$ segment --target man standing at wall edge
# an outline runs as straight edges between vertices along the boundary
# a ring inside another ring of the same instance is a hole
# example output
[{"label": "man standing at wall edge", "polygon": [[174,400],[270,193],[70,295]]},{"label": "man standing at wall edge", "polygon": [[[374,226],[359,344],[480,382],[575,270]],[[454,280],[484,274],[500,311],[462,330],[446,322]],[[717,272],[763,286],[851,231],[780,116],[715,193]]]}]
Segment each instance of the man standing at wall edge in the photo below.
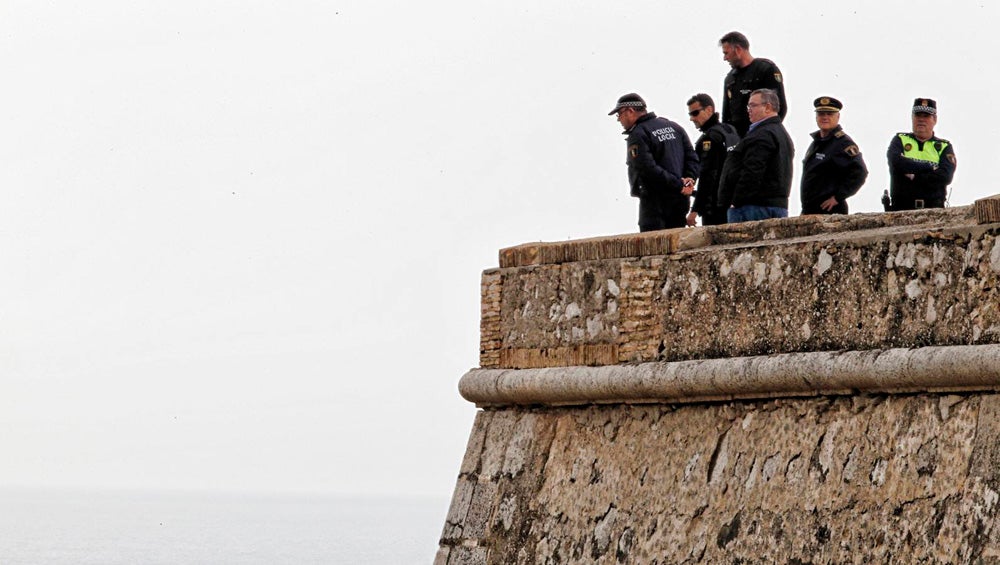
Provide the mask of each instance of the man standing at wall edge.
[{"label": "man standing at wall edge", "polygon": [[647,111],[645,102],[638,94],[630,93],[620,97],[608,115],[616,115],[626,137],[626,160],[631,196],[639,198],[639,226],[641,232],[685,226],[690,199],[699,170],[698,158],[685,131],[676,123]]},{"label": "man standing at wall edge", "polygon": [[780,119],[778,95],[773,90],[763,89],[752,92],[748,105],[748,112],[752,123],[747,134],[737,145],[726,160],[720,181],[719,204],[728,207],[727,219],[729,223],[788,217],[788,201],[791,188],[794,146]]},{"label": "man standing at wall edge", "polygon": [[727,220],[727,208],[718,205],[718,193],[719,181],[728,152],[739,142],[739,136],[732,125],[720,123],[719,115],[715,110],[714,101],[708,94],[700,93],[691,97],[687,102],[689,118],[702,133],[694,145],[700,164],[700,176],[698,180],[694,203],[687,219],[687,224],[694,227],[697,216],[702,216],[702,226],[725,224]]},{"label": "man standing at wall edge", "polygon": [[890,173],[890,209],[894,211],[927,208],[944,208],[947,198],[947,187],[951,184],[957,165],[952,142],[936,137],[934,131],[937,121],[936,101],[925,98],[917,98],[912,109],[912,133],[899,133],[891,140],[887,154]]},{"label": "man standing at wall edge", "polygon": [[823,96],[815,99],[814,106],[818,130],[811,134],[812,140],[803,160],[803,171],[801,185],[802,214],[847,214],[849,210],[846,200],[857,192],[866,180],[868,172],[859,148],[839,124],[840,114],[843,104],[835,98]]},{"label": "man standing at wall edge", "polygon": [[724,81],[724,97],[721,118],[721,122],[732,124],[741,137],[746,135],[751,122],[746,107],[751,93],[756,90],[772,88],[776,93],[780,107],[778,114],[781,120],[785,117],[787,110],[783,78],[779,69],[772,61],[762,58],[754,58],[749,51],[749,42],[746,36],[739,32],[734,31],[726,34],[719,40],[724,60],[732,66]]}]

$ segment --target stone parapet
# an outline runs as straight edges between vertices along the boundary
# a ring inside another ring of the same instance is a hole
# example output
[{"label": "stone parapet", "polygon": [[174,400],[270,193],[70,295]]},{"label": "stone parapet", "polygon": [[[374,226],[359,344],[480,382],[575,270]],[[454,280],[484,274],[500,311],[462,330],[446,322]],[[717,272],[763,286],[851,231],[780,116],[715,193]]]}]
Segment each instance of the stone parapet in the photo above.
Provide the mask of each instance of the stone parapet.
[{"label": "stone parapet", "polygon": [[[847,349],[882,349],[936,345],[1000,343],[1000,307],[993,297],[1000,275],[999,224],[977,224],[972,208],[834,217],[815,216],[677,231],[692,236],[673,240],[677,245],[670,254],[636,257],[608,257],[569,262],[552,261],[485,271],[483,315],[491,318],[490,332],[483,334],[480,365],[484,368],[532,368],[684,360]],[[605,238],[560,244],[552,257],[601,257],[597,250],[612,249]],[[535,250],[530,257],[545,257],[547,252]],[[569,252],[578,243],[584,251]]]}]

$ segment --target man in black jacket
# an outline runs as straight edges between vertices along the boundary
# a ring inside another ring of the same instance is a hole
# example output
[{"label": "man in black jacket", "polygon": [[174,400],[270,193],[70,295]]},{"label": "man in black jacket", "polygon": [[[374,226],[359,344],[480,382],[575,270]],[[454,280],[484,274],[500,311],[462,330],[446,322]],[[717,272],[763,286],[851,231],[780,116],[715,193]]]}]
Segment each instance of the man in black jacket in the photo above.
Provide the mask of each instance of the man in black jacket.
[{"label": "man in black jacket", "polygon": [[747,134],[751,121],[746,108],[750,94],[758,89],[771,89],[776,92],[779,104],[778,114],[782,120],[787,113],[783,79],[780,69],[771,61],[763,58],[754,58],[749,51],[749,40],[741,33],[734,31],[723,36],[719,42],[723,52],[723,59],[730,64],[731,68],[724,81],[724,96],[721,121],[733,125],[741,137]]},{"label": "man in black jacket", "polygon": [[700,176],[698,180],[693,207],[687,218],[688,225],[694,226],[697,218],[700,214],[703,226],[725,224],[727,220],[727,209],[718,205],[718,193],[719,179],[728,153],[738,142],[740,138],[733,125],[720,123],[719,114],[715,111],[714,102],[708,94],[700,93],[691,97],[687,102],[690,119],[702,133],[694,145],[700,161]]},{"label": "man in black jacket", "polygon": [[608,115],[616,115],[626,135],[628,177],[632,196],[639,198],[639,227],[642,232],[663,229],[684,227],[694,184],[699,172],[698,158],[685,131],[678,124],[647,111],[645,102],[637,93],[622,95]]},{"label": "man in black jacket", "polygon": [[803,163],[803,174],[801,182],[802,214],[847,214],[849,210],[846,199],[856,194],[867,178],[868,172],[859,148],[839,124],[840,111],[843,105],[838,99],[823,96],[814,101],[816,120],[819,130],[811,134],[813,140],[806,153]]},{"label": "man in black jacket", "polygon": [[726,160],[720,182],[720,205],[729,206],[727,217],[729,223],[787,217],[792,175],[793,143],[780,120],[778,94],[768,88],[752,92],[748,105],[748,111],[752,123],[747,134],[734,149]]}]

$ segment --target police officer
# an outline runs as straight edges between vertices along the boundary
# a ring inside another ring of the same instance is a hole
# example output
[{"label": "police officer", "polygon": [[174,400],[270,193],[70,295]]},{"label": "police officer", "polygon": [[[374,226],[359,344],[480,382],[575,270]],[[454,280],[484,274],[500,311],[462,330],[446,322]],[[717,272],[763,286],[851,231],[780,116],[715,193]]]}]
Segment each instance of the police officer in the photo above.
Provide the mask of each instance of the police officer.
[{"label": "police officer", "polygon": [[801,190],[802,214],[847,214],[849,210],[846,199],[856,194],[867,178],[868,172],[859,148],[839,125],[840,111],[844,105],[835,98],[823,96],[814,100],[815,117],[819,130],[811,134],[813,140],[804,157]]},{"label": "police officer", "polygon": [[608,115],[616,115],[626,135],[628,177],[632,196],[639,198],[639,226],[641,232],[670,228],[684,227],[695,180],[699,173],[699,163],[686,132],[676,123],[647,111],[645,102],[637,93],[622,95]]},{"label": "police officer", "polygon": [[948,141],[935,136],[934,129],[937,122],[936,101],[926,98],[917,98],[912,109],[912,121],[913,131],[909,133],[898,133],[890,143],[887,155],[890,173],[891,210],[909,210],[925,208],[944,208],[947,198],[947,188],[952,181],[957,165],[953,145]]},{"label": "police officer", "polygon": [[747,108],[751,93],[759,89],[770,89],[776,92],[780,106],[779,116],[782,120],[787,113],[787,109],[782,74],[778,68],[772,61],[762,58],[754,58],[749,51],[749,42],[746,36],[739,32],[734,31],[726,34],[720,39],[719,44],[722,48],[724,60],[730,64],[731,68],[724,81],[724,97],[722,109],[721,121],[733,125],[741,137],[745,136],[751,124]]},{"label": "police officer", "polygon": [[718,205],[718,185],[724,163],[729,151],[739,142],[739,136],[732,125],[720,123],[719,115],[715,110],[713,99],[708,94],[700,93],[691,97],[687,102],[689,118],[702,133],[696,142],[694,147],[700,162],[700,176],[698,180],[693,207],[687,219],[688,225],[694,226],[698,215],[702,216],[702,226],[724,224],[727,220],[727,208]]}]

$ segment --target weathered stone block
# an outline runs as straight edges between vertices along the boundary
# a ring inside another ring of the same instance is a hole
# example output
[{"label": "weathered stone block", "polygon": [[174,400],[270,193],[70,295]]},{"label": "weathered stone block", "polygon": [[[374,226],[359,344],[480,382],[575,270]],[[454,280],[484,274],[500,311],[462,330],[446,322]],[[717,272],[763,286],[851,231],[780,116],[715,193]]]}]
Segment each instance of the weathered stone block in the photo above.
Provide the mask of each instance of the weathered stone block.
[{"label": "weathered stone block", "polygon": [[977,434],[995,415],[996,395],[957,396],[942,419],[941,395],[899,396],[866,396],[674,407],[660,405],[592,407],[526,412],[536,421],[519,431],[517,426],[507,428],[508,446],[519,442],[516,436],[548,419],[555,432],[550,443],[520,442],[545,460],[533,469],[539,480],[513,484],[508,474],[495,477],[498,493],[491,535],[481,543],[490,547],[488,563],[618,563],[741,562],[746,563],[799,562],[970,562],[997,549],[992,539],[998,494],[969,464],[978,448]]}]

